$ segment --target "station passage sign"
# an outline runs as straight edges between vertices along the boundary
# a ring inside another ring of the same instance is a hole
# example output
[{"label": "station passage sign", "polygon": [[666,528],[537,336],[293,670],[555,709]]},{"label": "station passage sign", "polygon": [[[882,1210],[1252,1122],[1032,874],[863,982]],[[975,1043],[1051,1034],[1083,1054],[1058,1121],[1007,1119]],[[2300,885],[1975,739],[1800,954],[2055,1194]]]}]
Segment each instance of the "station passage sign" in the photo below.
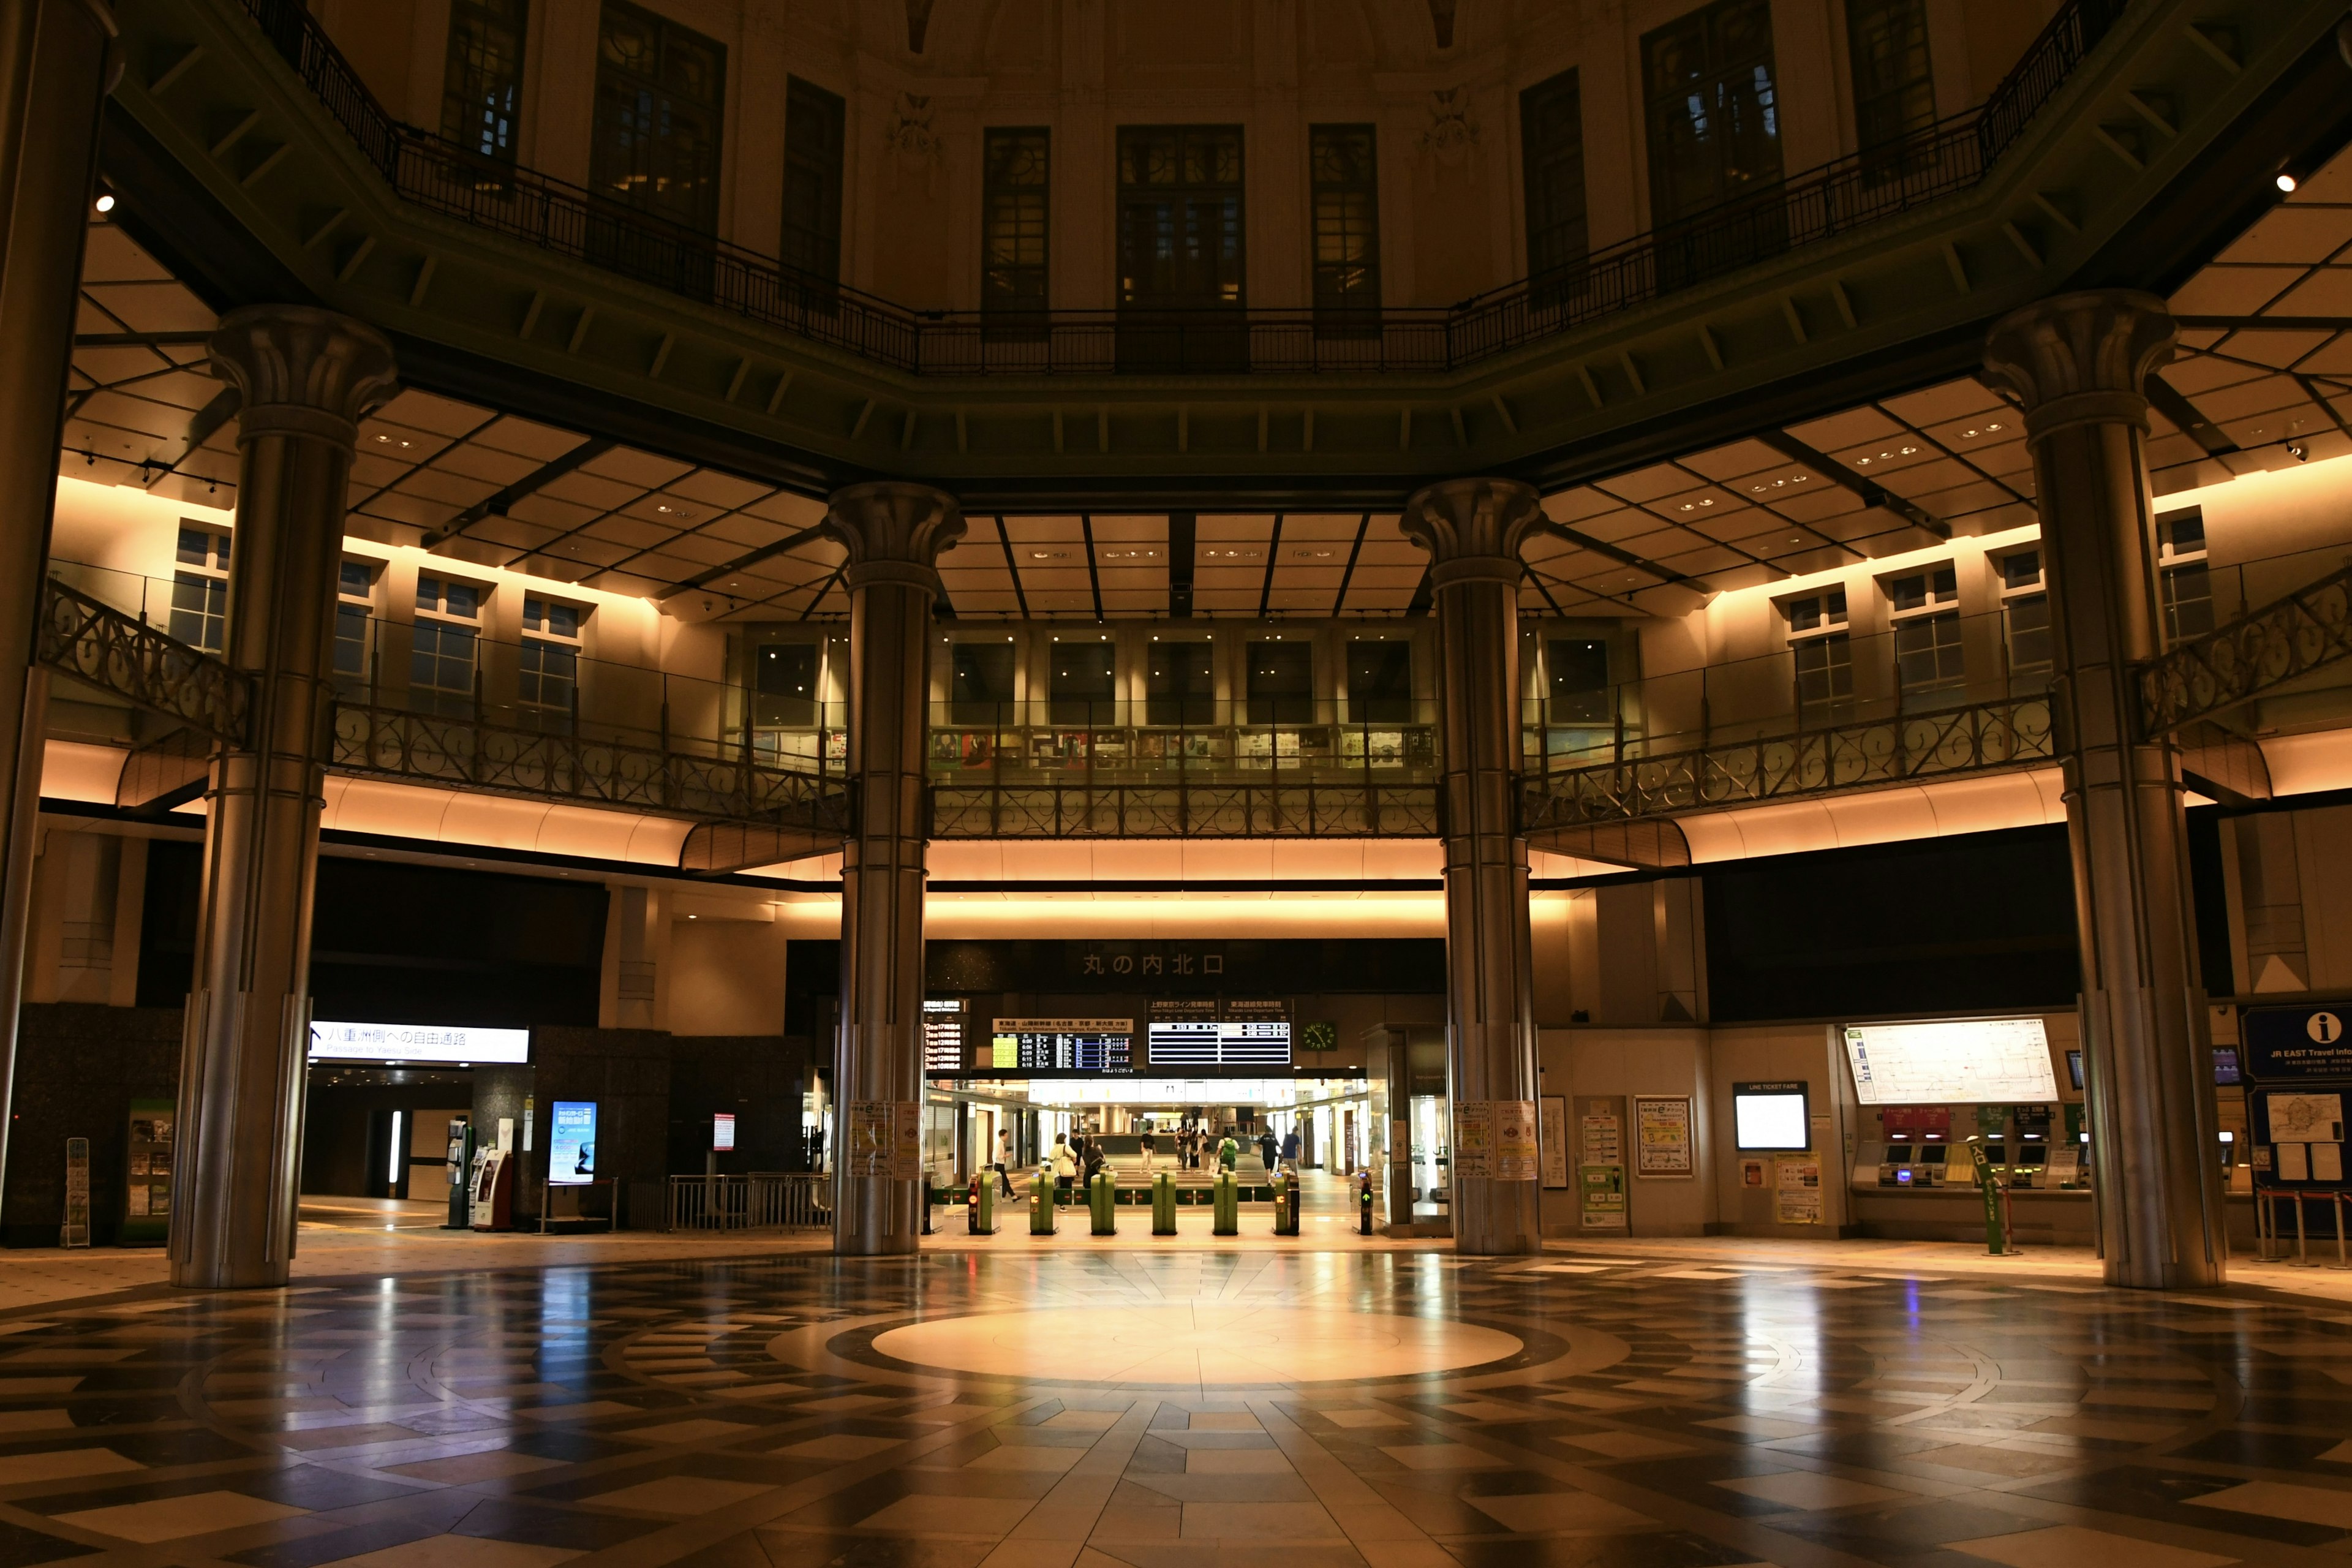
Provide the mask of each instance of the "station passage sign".
[{"label": "station passage sign", "polygon": [[308,1057],[314,1060],[474,1064],[527,1064],[530,1059],[530,1030],[462,1026],[314,1022],[310,1026]]},{"label": "station passage sign", "polygon": [[1864,1105],[1961,1103],[2016,1104],[2054,1101],[2059,1098],[2044,1026],[2040,1017],[1847,1026],[1843,1033],[1858,1100]]},{"label": "station passage sign", "polygon": [[591,1184],[595,1179],[596,1102],[553,1101],[551,1117],[548,1180],[551,1184]]}]

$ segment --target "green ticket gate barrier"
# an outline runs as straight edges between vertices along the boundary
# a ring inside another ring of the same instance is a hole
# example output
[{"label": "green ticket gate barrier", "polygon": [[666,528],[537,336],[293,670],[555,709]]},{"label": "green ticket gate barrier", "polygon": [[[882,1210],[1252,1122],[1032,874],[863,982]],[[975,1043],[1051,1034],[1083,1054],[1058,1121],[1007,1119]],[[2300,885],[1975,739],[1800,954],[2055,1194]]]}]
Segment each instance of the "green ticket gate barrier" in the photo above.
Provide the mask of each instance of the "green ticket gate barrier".
[{"label": "green ticket gate barrier", "polygon": [[973,1235],[992,1235],[996,1233],[994,1173],[985,1171],[973,1176],[967,1196],[968,1232]]},{"label": "green ticket gate barrier", "polygon": [[1088,1200],[1091,1215],[1091,1234],[1097,1236],[1116,1235],[1116,1189],[1114,1180],[1108,1172],[1099,1172],[1090,1180]]},{"label": "green ticket gate barrier", "polygon": [[1152,1184],[1152,1235],[1157,1236],[1172,1236],[1177,1234],[1175,1186],[1171,1173],[1163,1172],[1154,1173]]},{"label": "green ticket gate barrier", "polygon": [[1215,1177],[1213,1192],[1213,1235],[1223,1237],[1238,1235],[1238,1188],[1234,1173],[1230,1171],[1220,1171]]},{"label": "green ticket gate barrier", "polygon": [[1050,1167],[1040,1166],[1031,1194],[1030,1233],[1034,1236],[1040,1235],[1050,1236],[1055,1233],[1055,1214],[1054,1184]]},{"label": "green ticket gate barrier", "polygon": [[1299,1233],[1299,1184],[1296,1175],[1276,1172],[1272,1177],[1272,1194],[1274,1207],[1274,1235],[1297,1237]]}]

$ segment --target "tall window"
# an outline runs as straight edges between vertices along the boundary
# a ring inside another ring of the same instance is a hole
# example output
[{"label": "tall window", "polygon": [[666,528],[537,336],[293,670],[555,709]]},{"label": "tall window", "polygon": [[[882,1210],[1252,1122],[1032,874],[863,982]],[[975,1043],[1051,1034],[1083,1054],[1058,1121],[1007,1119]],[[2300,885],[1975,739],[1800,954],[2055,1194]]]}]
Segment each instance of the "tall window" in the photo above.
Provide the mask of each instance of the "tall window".
[{"label": "tall window", "polygon": [[1236,368],[1246,363],[1246,340],[1237,322],[1202,317],[1203,312],[1238,311],[1244,301],[1243,142],[1240,127],[1130,127],[1118,130],[1118,247],[1120,367],[1126,369],[1160,370]]},{"label": "tall window", "polygon": [[2200,509],[2192,507],[2157,519],[2161,604],[2167,646],[2193,638],[2212,630],[2216,623],[2207,552],[2206,533]]},{"label": "tall window", "polygon": [[1607,641],[1594,638],[1555,638],[1547,641],[1545,651],[1549,722],[1555,724],[1608,724],[1613,719]]},{"label": "tall window", "polygon": [[1589,248],[1579,78],[1572,68],[1522,92],[1520,106],[1528,237],[1528,272],[1533,279],[1580,264]]},{"label": "tall window", "polygon": [[845,100],[796,76],[788,79],[785,115],[784,166],[780,258],[788,266],[829,282],[839,279],[845,126]]},{"label": "tall window", "polygon": [[1852,717],[1853,687],[1846,594],[1838,587],[1790,600],[1784,606],[1792,654],[1795,690],[1801,722],[1807,727],[1822,727],[1843,722]]},{"label": "tall window", "polygon": [[583,613],[578,606],[527,595],[522,616],[523,636],[519,652],[518,698],[526,722],[541,729],[569,733],[577,712]]},{"label": "tall window", "polygon": [[1034,319],[1023,324],[1040,325],[1048,302],[1048,251],[1050,139],[1047,130],[992,128],[985,131],[983,150],[982,307],[1007,325],[1021,318]]},{"label": "tall window", "polygon": [[1643,36],[1642,47],[1653,225],[1661,227],[1779,180],[1781,171],[1769,0],[1720,0]]},{"label": "tall window", "polygon": [[1293,724],[1312,722],[1315,717],[1311,646],[1305,641],[1266,640],[1251,642],[1246,648],[1246,721],[1252,724]]},{"label": "tall window", "polygon": [[1936,118],[1925,0],[1847,0],[1848,44],[1853,75],[1858,145],[1864,153],[1887,147],[1932,124]]},{"label": "tall window", "polygon": [[441,129],[443,136],[483,158],[511,164],[517,158],[516,134],[527,18],[527,0],[451,0]]},{"label": "tall window", "polygon": [[2049,605],[2039,549],[2014,552],[1999,562],[2004,637],[2011,693],[2021,696],[2047,689],[2055,663]]},{"label": "tall window", "polygon": [[1089,642],[1057,642],[1052,646],[1048,673],[1049,721],[1057,725],[1107,726],[1116,722],[1116,648],[1107,641]]},{"label": "tall window", "polygon": [[754,725],[763,729],[814,727],[818,720],[819,647],[812,643],[769,643],[758,647],[754,658]]},{"label": "tall window", "polygon": [[1003,725],[1014,721],[1016,650],[1010,639],[1001,643],[956,642],[952,647],[949,679],[951,722],[960,725]]},{"label": "tall window", "polygon": [[1320,125],[1309,127],[1309,160],[1313,235],[1313,301],[1319,329],[1377,329],[1381,300],[1375,128],[1370,125]]},{"label": "tall window", "polygon": [[231,535],[184,525],[178,535],[175,567],[167,629],[173,638],[215,654],[224,650]]},{"label": "tall window", "polygon": [[367,562],[346,560],[340,564],[333,656],[334,683],[339,693],[364,699],[370,692],[374,571]]},{"label": "tall window", "polygon": [[1359,640],[1348,644],[1347,687],[1349,721],[1356,723],[1408,723],[1414,716],[1410,641]]},{"label": "tall window", "polygon": [[412,705],[422,711],[464,715],[475,711],[477,656],[483,592],[478,585],[420,573],[417,580],[416,619],[413,632],[410,679]]},{"label": "tall window", "polygon": [[590,183],[599,194],[632,208],[708,233],[716,227],[719,176],[725,51],[717,42],[620,0],[604,0],[602,12]]},{"label": "tall window", "polygon": [[1160,641],[1150,645],[1146,672],[1146,721],[1152,725],[1204,725],[1215,722],[1215,689],[1213,670],[1213,645],[1204,641]]},{"label": "tall window", "polygon": [[1894,626],[1897,687],[1904,710],[1933,706],[1963,686],[1964,670],[1955,567],[1948,563],[1892,578],[1885,586]]}]

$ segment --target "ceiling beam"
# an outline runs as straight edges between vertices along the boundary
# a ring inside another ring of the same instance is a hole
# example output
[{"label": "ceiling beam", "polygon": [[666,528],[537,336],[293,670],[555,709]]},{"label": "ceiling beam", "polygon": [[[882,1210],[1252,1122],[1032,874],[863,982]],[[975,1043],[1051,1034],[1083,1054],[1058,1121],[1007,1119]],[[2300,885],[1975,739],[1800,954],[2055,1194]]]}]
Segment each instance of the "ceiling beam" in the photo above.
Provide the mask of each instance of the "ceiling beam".
[{"label": "ceiling beam", "polygon": [[2147,379],[2146,391],[2148,404],[2204,449],[2208,456],[2218,456],[2241,449],[2215,426],[2184,395],[2166,383],[2159,374],[2151,374]]},{"label": "ceiling beam", "polygon": [[535,493],[541,489],[611,450],[616,443],[609,439],[590,437],[562,456],[461,511],[442,528],[427,533],[420,542],[428,551],[455,538],[488,515],[506,515],[513,504]]},{"label": "ceiling beam", "polygon": [[1874,481],[1778,428],[1759,432],[1758,437],[1765,445],[1810,468],[1862,500],[1866,506],[1882,509],[1943,540],[1951,539],[1949,526],[1903,497],[1894,494]]},{"label": "ceiling beam", "polygon": [[815,525],[797,531],[663,588],[654,595],[656,602],[665,601],[678,595],[700,589],[720,579],[794,550],[824,536],[824,525]]}]

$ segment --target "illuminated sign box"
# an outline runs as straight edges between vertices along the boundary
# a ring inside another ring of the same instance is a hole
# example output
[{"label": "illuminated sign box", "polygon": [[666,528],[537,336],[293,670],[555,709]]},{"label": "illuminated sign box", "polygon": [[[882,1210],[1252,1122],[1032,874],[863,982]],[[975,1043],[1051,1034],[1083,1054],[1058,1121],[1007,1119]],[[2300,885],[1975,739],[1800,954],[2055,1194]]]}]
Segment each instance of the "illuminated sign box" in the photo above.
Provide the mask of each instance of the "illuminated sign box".
[{"label": "illuminated sign box", "polygon": [[2040,1017],[1848,1026],[1843,1033],[1858,1100],[1864,1105],[1961,1103],[2011,1104],[2055,1100],[2058,1093],[2046,1032]]},{"label": "illuminated sign box", "polygon": [[1763,1082],[1736,1082],[1732,1086],[1736,1148],[1742,1152],[1808,1151],[1811,1146],[1809,1083],[1800,1080]]},{"label": "illuminated sign box", "polygon": [[395,1025],[315,1021],[310,1026],[309,1058],[313,1060],[393,1062],[404,1064],[528,1064],[530,1032],[522,1029],[435,1025]]}]

